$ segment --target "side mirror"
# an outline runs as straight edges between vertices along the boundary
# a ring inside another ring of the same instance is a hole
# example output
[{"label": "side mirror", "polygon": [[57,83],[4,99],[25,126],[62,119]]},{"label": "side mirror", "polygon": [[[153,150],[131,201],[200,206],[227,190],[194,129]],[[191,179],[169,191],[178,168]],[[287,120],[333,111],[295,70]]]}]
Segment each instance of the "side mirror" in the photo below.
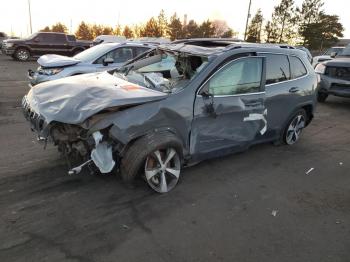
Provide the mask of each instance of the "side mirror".
[{"label": "side mirror", "polygon": [[336,52],[331,52],[330,56],[331,58],[335,58],[337,54]]},{"label": "side mirror", "polygon": [[105,58],[103,61],[103,65],[106,66],[110,64],[114,63],[114,59],[112,58]]}]

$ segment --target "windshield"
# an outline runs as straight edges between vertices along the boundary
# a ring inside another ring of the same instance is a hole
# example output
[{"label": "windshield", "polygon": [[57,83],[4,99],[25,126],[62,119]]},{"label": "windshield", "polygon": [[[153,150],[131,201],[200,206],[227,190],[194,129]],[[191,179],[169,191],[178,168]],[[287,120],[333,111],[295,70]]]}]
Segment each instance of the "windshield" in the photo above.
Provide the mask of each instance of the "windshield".
[{"label": "windshield", "polygon": [[347,46],[347,47],[343,49],[341,53],[337,55],[344,56],[350,56],[350,45]]},{"label": "windshield", "polygon": [[74,58],[79,60],[83,62],[89,62],[94,60],[100,57],[110,50],[112,46],[108,45],[101,44],[90,48],[82,52],[81,52],[74,56]]},{"label": "windshield", "polygon": [[38,34],[39,33],[34,33],[27,38],[28,39],[34,39]]},{"label": "windshield", "polygon": [[344,48],[341,47],[337,48],[339,47],[335,47],[328,49],[324,54],[324,55],[328,55],[329,56],[334,52],[338,55],[340,55],[342,52]]},{"label": "windshield", "polygon": [[[157,54],[151,57],[139,60],[129,65],[126,70],[126,73],[116,72],[113,74],[117,77],[119,77],[131,82],[147,88],[153,89],[167,93],[173,93],[184,88],[208,63],[208,58],[204,57],[180,54],[181,53],[172,53],[162,52],[161,54]],[[142,62],[143,66],[139,67],[136,65]]]}]

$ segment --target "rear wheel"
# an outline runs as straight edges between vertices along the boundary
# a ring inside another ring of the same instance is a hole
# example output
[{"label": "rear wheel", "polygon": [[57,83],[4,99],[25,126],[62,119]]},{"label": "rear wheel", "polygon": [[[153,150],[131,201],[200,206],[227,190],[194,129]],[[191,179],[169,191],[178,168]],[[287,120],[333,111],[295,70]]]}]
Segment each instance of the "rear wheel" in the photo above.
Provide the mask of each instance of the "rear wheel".
[{"label": "rear wheel", "polygon": [[22,48],[20,48],[15,51],[15,56],[17,60],[22,61],[28,61],[30,57],[30,53],[28,49]]},{"label": "rear wheel", "polygon": [[328,94],[320,92],[318,92],[317,97],[317,101],[321,103],[325,102],[326,98],[327,100]]},{"label": "rear wheel", "polygon": [[306,125],[307,119],[307,115],[304,109],[300,109],[292,118],[287,125],[284,131],[283,138],[283,142],[288,145],[292,145],[296,143],[299,139],[303,129]]},{"label": "rear wheel", "polygon": [[159,193],[166,193],[173,189],[178,183],[181,171],[182,155],[182,144],[172,133],[162,133],[143,137],[133,143],[123,157],[121,164],[121,176],[125,182],[132,182],[138,175],[142,175],[145,179],[148,185],[155,191]]}]

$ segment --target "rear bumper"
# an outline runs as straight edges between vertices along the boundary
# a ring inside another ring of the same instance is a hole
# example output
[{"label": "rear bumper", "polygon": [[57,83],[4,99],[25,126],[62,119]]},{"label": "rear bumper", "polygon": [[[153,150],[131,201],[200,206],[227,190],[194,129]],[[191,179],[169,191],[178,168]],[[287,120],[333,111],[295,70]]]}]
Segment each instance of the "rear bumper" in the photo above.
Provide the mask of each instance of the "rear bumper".
[{"label": "rear bumper", "polygon": [[325,75],[321,75],[321,79],[320,83],[319,92],[342,97],[349,97],[350,99],[350,81],[339,79],[329,77]]}]

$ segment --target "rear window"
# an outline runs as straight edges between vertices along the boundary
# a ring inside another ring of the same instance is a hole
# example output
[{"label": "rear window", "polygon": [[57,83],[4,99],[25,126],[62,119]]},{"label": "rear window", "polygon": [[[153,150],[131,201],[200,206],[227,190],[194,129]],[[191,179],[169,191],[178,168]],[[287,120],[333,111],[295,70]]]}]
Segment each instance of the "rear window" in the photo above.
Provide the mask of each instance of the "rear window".
[{"label": "rear window", "polygon": [[291,74],[293,79],[301,77],[307,74],[307,71],[304,65],[301,60],[298,57],[292,56],[290,58]]},{"label": "rear window", "polygon": [[261,54],[266,57],[266,84],[273,84],[285,81],[290,79],[290,72],[289,63],[288,59],[286,55],[272,54]]}]

